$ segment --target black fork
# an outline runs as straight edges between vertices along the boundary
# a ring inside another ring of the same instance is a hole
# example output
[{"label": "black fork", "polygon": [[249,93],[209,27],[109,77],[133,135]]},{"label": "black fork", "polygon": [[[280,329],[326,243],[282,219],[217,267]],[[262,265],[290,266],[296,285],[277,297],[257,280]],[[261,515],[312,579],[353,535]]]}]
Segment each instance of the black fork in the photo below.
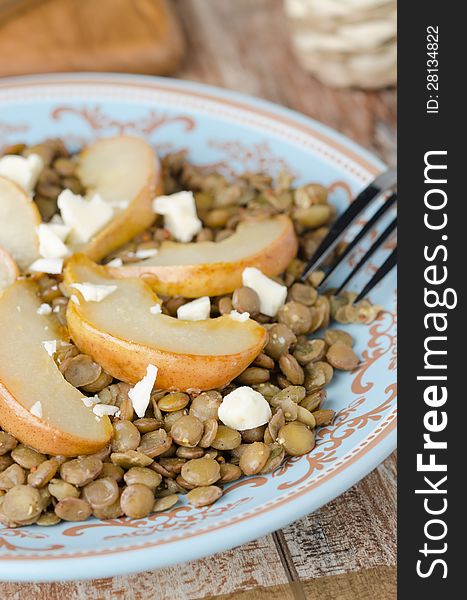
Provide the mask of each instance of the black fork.
[{"label": "black fork", "polygon": [[[319,287],[322,289],[330,276],[352,252],[358,244],[381,219],[397,202],[397,195],[394,191],[397,183],[397,176],[396,171],[391,169],[379,175],[353,200],[348,208],[335,222],[308,263],[302,275],[302,280],[306,279],[310,272],[322,263],[331,253],[342,239],[349,228],[364,211],[382,196],[389,195],[355,237],[347,246],[336,262],[327,272]],[[345,279],[336,292],[337,295],[345,288],[382,244],[397,230],[397,218],[395,218],[378,237],[359,262]],[[390,255],[379,268],[357,296],[353,302],[358,302],[372,290],[375,285],[393,269],[397,261],[397,252],[395,248]]]}]

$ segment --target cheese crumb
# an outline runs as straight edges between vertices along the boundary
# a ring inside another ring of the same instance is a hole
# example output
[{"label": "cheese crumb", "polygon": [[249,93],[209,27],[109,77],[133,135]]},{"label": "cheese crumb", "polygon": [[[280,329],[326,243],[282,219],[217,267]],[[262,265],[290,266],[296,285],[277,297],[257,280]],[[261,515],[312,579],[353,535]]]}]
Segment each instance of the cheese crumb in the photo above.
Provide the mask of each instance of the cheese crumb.
[{"label": "cheese crumb", "polygon": [[42,418],[43,413],[42,412],[42,406],[40,401],[36,401],[32,406],[30,409],[30,413],[35,416],[39,418]]},{"label": "cheese crumb", "polygon": [[52,357],[56,352],[57,350],[57,340],[49,340],[45,341],[42,341],[41,344],[44,348],[48,354],[48,355]]},{"label": "cheese crumb", "polygon": [[234,320],[240,322],[245,322],[249,319],[250,315],[248,312],[245,312],[241,313],[235,310],[232,310],[229,316]]},{"label": "cheese crumb", "polygon": [[52,217],[49,222],[49,224],[53,224],[64,225],[63,219],[61,217],[58,213],[55,213]]},{"label": "cheese crumb", "polygon": [[113,208],[96,193],[89,201],[78,194],[74,194],[71,190],[67,189],[61,192],[57,199],[57,203],[64,223],[71,228],[70,238],[73,242],[82,243],[86,243],[111,220],[114,214]]},{"label": "cheese crumb", "polygon": [[[68,229],[66,226],[56,225],[51,225],[42,223],[37,227],[37,231],[39,242],[39,253],[44,258],[63,258],[69,255],[69,250],[62,239],[62,235],[66,239],[65,230]],[[64,231],[60,228],[65,227]]]},{"label": "cheese crumb", "polygon": [[47,315],[51,314],[52,310],[52,308],[49,304],[45,303],[44,303],[40,305],[36,312],[40,315]]},{"label": "cheese crumb", "polygon": [[95,395],[91,397],[84,397],[81,399],[84,405],[89,408],[99,403],[100,401],[99,397],[96,395]]},{"label": "cheese crumb", "polygon": [[40,258],[35,261],[29,266],[29,270],[35,272],[39,272],[51,274],[60,274],[63,269],[63,258]]},{"label": "cheese crumb", "polygon": [[227,394],[223,399],[218,411],[219,419],[227,426],[233,429],[240,430],[252,429],[261,426],[268,422],[272,415],[271,408],[269,404],[263,395],[248,386],[242,386]]},{"label": "cheese crumb", "polygon": [[108,262],[107,264],[106,262],[106,266],[111,267],[121,267],[123,264],[123,262],[121,258],[117,257]]},{"label": "cheese crumb", "polygon": [[100,417],[112,415],[115,415],[119,409],[118,408],[117,406],[101,404],[95,404],[93,408],[93,413]]},{"label": "cheese crumb", "polygon": [[134,254],[135,257],[142,260],[145,259],[155,256],[158,252],[158,249],[154,248],[142,248],[137,250]]},{"label": "cheese crumb", "polygon": [[70,287],[78,290],[83,297],[85,301],[94,302],[100,302],[118,289],[118,285],[100,285],[94,284],[87,282],[80,283],[70,284],[69,288]]},{"label": "cheese crumb", "polygon": [[287,295],[287,287],[278,283],[266,276],[258,269],[254,267],[247,267],[242,274],[242,281],[244,286],[249,287],[257,293],[260,301],[260,311],[261,313],[272,317],[276,315],[279,309],[285,302]]},{"label": "cheese crumb", "polygon": [[128,200],[110,200],[110,199],[105,201],[112,207],[119,210],[124,210],[130,205],[130,201]]},{"label": "cheese crumb", "polygon": [[158,196],[153,202],[153,208],[156,213],[164,216],[164,224],[167,229],[175,239],[181,242],[190,242],[193,238],[202,228],[202,223],[197,215],[195,202],[193,192],[189,191],[181,191],[168,196]]},{"label": "cheese crumb", "polygon": [[204,296],[185,304],[181,306],[177,309],[177,317],[182,320],[196,321],[208,319],[210,315],[211,306],[210,302],[210,298],[208,296]]},{"label": "cheese crumb", "polygon": [[50,221],[47,225],[62,241],[66,240],[71,231],[71,227],[64,224],[62,219],[58,215],[54,215],[60,219],[56,222]]},{"label": "cheese crumb", "polygon": [[137,416],[141,418],[144,417],[145,413],[150,401],[150,396],[157,377],[158,369],[155,365],[150,364],[147,366],[146,375],[127,393],[130,399]]},{"label": "cheese crumb", "polygon": [[162,313],[162,309],[160,304],[155,304],[155,305],[150,307],[150,310],[151,314],[160,314]]},{"label": "cheese crumb", "polygon": [[27,157],[12,155],[6,155],[0,158],[0,175],[12,180],[29,193],[33,191],[39,176],[44,167],[44,163],[41,157],[37,154],[32,154]]}]

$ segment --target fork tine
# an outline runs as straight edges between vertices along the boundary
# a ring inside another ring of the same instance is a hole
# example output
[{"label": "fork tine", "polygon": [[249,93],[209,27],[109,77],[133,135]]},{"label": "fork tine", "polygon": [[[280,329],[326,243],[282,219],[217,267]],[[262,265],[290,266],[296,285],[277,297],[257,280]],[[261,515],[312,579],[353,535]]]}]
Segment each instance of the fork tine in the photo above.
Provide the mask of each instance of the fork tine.
[{"label": "fork tine", "polygon": [[393,193],[382,205],[362,228],[352,241],[348,244],[342,254],[340,254],[337,261],[329,270],[321,282],[318,289],[320,289],[336,269],[341,265],[344,260],[352,251],[360,241],[373,227],[378,221],[397,201],[397,194]]},{"label": "fork tine", "polygon": [[377,177],[361,192],[358,195],[343,214],[337,219],[311,259],[305,269],[301,277],[302,280],[306,279],[310,271],[317,266],[317,264],[326,258],[335,247],[347,229],[364,209],[373,201],[373,199],[394,186],[397,180],[396,170],[392,169],[381,174]]},{"label": "fork tine", "polygon": [[390,255],[381,266],[374,274],[370,280],[354,300],[353,304],[357,303],[363,299],[376,285],[380,281],[396,266],[397,260],[397,248],[392,251]]},{"label": "fork tine", "polygon": [[384,242],[391,234],[396,228],[397,224],[397,216],[390,224],[381,234],[376,240],[358,263],[344,281],[335,293],[335,295],[339,295],[341,292],[360,270],[363,266],[375,252]]}]

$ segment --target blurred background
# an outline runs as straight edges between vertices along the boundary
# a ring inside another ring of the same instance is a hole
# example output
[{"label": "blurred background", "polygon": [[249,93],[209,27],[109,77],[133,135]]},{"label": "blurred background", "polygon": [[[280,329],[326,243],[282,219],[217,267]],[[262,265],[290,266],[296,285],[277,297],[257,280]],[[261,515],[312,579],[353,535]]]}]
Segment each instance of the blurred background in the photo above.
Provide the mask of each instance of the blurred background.
[{"label": "blurred background", "polygon": [[47,72],[80,71],[110,71],[166,75],[208,83],[262,97],[295,109],[333,127],[374,151],[388,163],[395,164],[396,0],[0,0],[0,77]]}]

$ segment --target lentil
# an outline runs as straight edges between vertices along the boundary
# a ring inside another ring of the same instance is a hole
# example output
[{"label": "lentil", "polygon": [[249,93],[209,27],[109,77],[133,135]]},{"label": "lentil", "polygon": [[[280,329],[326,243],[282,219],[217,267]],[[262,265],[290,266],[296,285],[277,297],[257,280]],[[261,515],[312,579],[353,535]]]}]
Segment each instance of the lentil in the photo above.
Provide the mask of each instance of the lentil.
[{"label": "lentil", "polygon": [[136,426],[131,421],[125,420],[122,420],[114,422],[113,427],[114,433],[111,446],[112,452],[125,452],[128,450],[136,450],[140,444],[141,440],[141,436]]},{"label": "lentil", "polygon": [[219,425],[217,431],[215,439],[212,441],[211,446],[217,450],[232,450],[238,447],[241,443],[241,434],[237,431],[223,425]]},{"label": "lentil", "polygon": [[250,386],[268,381],[270,377],[270,373],[268,369],[266,369],[255,367],[249,367],[236,379],[241,384]]},{"label": "lentil", "polygon": [[262,442],[255,442],[248,445],[240,458],[239,465],[240,468],[245,475],[252,475],[260,472],[265,465],[270,455],[271,450],[269,446]]},{"label": "lentil", "polygon": [[174,392],[166,395],[161,398],[158,402],[158,406],[161,411],[168,412],[174,412],[182,410],[187,406],[189,402],[189,398],[188,394],[183,393],[179,392]]},{"label": "lentil", "polygon": [[114,478],[108,477],[110,478],[100,478],[86,485],[83,489],[83,497],[90,505],[92,509],[105,507],[114,503],[119,499],[119,488]]},{"label": "lentil", "polygon": [[3,471],[0,475],[0,490],[7,490],[11,489],[17,485],[23,485],[26,481],[26,471],[22,467],[17,464],[12,464]]},{"label": "lentil", "polygon": [[328,329],[324,334],[325,342],[330,346],[337,342],[340,342],[349,345],[351,348],[353,345],[353,339],[351,335],[344,331],[339,329]]},{"label": "lentil", "polygon": [[203,507],[211,504],[218,500],[222,495],[222,489],[216,486],[205,486],[201,487],[198,487],[188,492],[187,497],[188,502],[197,508]]},{"label": "lentil", "polygon": [[83,354],[78,354],[77,356],[67,359],[62,363],[60,368],[67,381],[76,387],[86,386],[95,382],[100,376],[103,369],[88,356]]},{"label": "lentil", "polygon": [[311,451],[315,444],[315,437],[314,433],[301,423],[297,422],[290,422],[282,427],[279,432],[278,442],[283,446],[286,453],[291,456],[299,456],[307,453]]},{"label": "lentil", "polygon": [[60,475],[62,479],[68,483],[81,487],[89,483],[97,477],[103,468],[103,462],[98,458],[89,456],[71,460],[61,465],[60,470]]},{"label": "lentil", "polygon": [[164,453],[172,446],[172,439],[164,429],[159,429],[145,434],[141,438],[141,443],[137,450],[151,459]]},{"label": "lentil", "polygon": [[242,443],[250,443],[258,442],[263,440],[264,434],[267,425],[263,425],[250,429],[240,431]]},{"label": "lentil", "polygon": [[97,518],[105,520],[106,519],[116,519],[120,517],[124,514],[120,504],[120,498],[112,504],[100,507],[96,507],[92,509],[92,514]]},{"label": "lentil", "polygon": [[308,395],[300,402],[300,406],[301,406],[311,412],[315,411],[320,408],[321,403],[327,398],[327,393],[325,389],[321,389],[315,391]]},{"label": "lentil", "polygon": [[71,497],[67,497],[59,501],[55,506],[55,514],[61,519],[67,521],[83,521],[89,518],[92,513],[91,506],[83,499]]},{"label": "lentil", "polygon": [[204,427],[203,434],[199,442],[199,446],[203,449],[211,446],[217,435],[218,429],[218,422],[215,418],[206,419],[204,423]]},{"label": "lentil", "polygon": [[27,481],[30,486],[37,488],[41,488],[48,484],[55,475],[59,467],[59,462],[53,459],[51,459],[43,462],[33,471],[30,472],[27,478]]},{"label": "lentil", "polygon": [[3,499],[1,509],[6,518],[13,524],[30,524],[36,521],[39,517],[42,511],[43,506],[39,492],[34,488],[27,485],[16,485],[7,491]]},{"label": "lentil", "polygon": [[330,424],[333,422],[335,415],[335,411],[326,409],[322,409],[320,410],[316,410],[313,414],[317,427],[325,426]]},{"label": "lentil", "polygon": [[232,304],[234,309],[241,313],[247,312],[251,315],[257,314],[260,310],[260,302],[258,294],[250,287],[241,287],[236,289],[233,293],[232,300]]},{"label": "lentil", "polygon": [[140,483],[136,483],[130,485],[124,489],[121,495],[120,502],[123,512],[126,516],[134,518],[144,518],[152,511],[154,503],[154,495],[150,488]]},{"label": "lentil", "polygon": [[195,417],[191,415],[185,415],[178,420],[171,428],[171,434],[173,441],[174,441],[181,446],[189,448],[193,448],[197,446],[201,439],[204,429],[203,423]]},{"label": "lentil", "polygon": [[181,473],[184,480],[189,484],[195,486],[208,486],[220,479],[220,467],[218,462],[210,458],[201,458],[199,459],[195,459],[188,461],[182,466]]},{"label": "lentil", "polygon": [[309,363],[322,360],[325,354],[326,348],[326,342],[321,339],[309,339],[305,338],[298,341],[294,350],[293,355],[301,365],[305,365]]},{"label": "lentil", "polygon": [[277,318],[279,322],[285,325],[296,335],[307,333],[311,329],[312,319],[309,307],[305,306],[305,305],[295,301],[291,301],[286,303],[279,309]]},{"label": "lentil", "polygon": [[168,510],[173,507],[177,503],[179,499],[178,495],[174,494],[170,494],[170,495],[157,499],[154,503],[152,510],[152,512],[162,512]]},{"label": "lentil", "polygon": [[279,360],[279,365],[281,370],[287,378],[290,383],[294,385],[299,385],[303,384],[305,375],[303,370],[297,360],[293,355],[289,354],[283,354]]},{"label": "lentil", "polygon": [[337,341],[330,346],[326,354],[326,357],[330,364],[337,369],[349,371],[355,369],[359,363],[358,357],[349,345],[340,341]]},{"label": "lentil", "polygon": [[113,464],[126,469],[130,469],[131,467],[138,466],[142,467],[150,465],[154,460],[142,452],[131,450],[129,450],[123,453],[112,453],[110,458]]},{"label": "lentil", "polygon": [[219,483],[226,483],[234,481],[240,478],[242,474],[242,472],[239,466],[229,463],[224,463],[220,465],[220,476]]},{"label": "lentil", "polygon": [[17,440],[10,434],[0,430],[0,455],[4,455],[14,449],[17,445]]},{"label": "lentil", "polygon": [[46,460],[46,456],[43,454],[36,451],[29,447],[22,444],[18,444],[11,452],[11,456],[15,462],[25,469],[37,468],[40,464]]},{"label": "lentil", "polygon": [[52,479],[47,488],[49,493],[55,498],[59,501],[69,497],[78,498],[81,492],[73,485],[62,480],[58,479]]},{"label": "lentil", "polygon": [[264,352],[274,360],[278,360],[281,355],[289,351],[290,346],[296,343],[297,339],[291,328],[289,328],[285,323],[276,323],[269,330],[268,342],[265,347]]},{"label": "lentil", "polygon": [[209,392],[205,392],[193,399],[190,407],[189,414],[197,417],[200,421],[204,422],[210,419],[218,420],[218,409],[222,401],[222,395],[216,391]]}]

